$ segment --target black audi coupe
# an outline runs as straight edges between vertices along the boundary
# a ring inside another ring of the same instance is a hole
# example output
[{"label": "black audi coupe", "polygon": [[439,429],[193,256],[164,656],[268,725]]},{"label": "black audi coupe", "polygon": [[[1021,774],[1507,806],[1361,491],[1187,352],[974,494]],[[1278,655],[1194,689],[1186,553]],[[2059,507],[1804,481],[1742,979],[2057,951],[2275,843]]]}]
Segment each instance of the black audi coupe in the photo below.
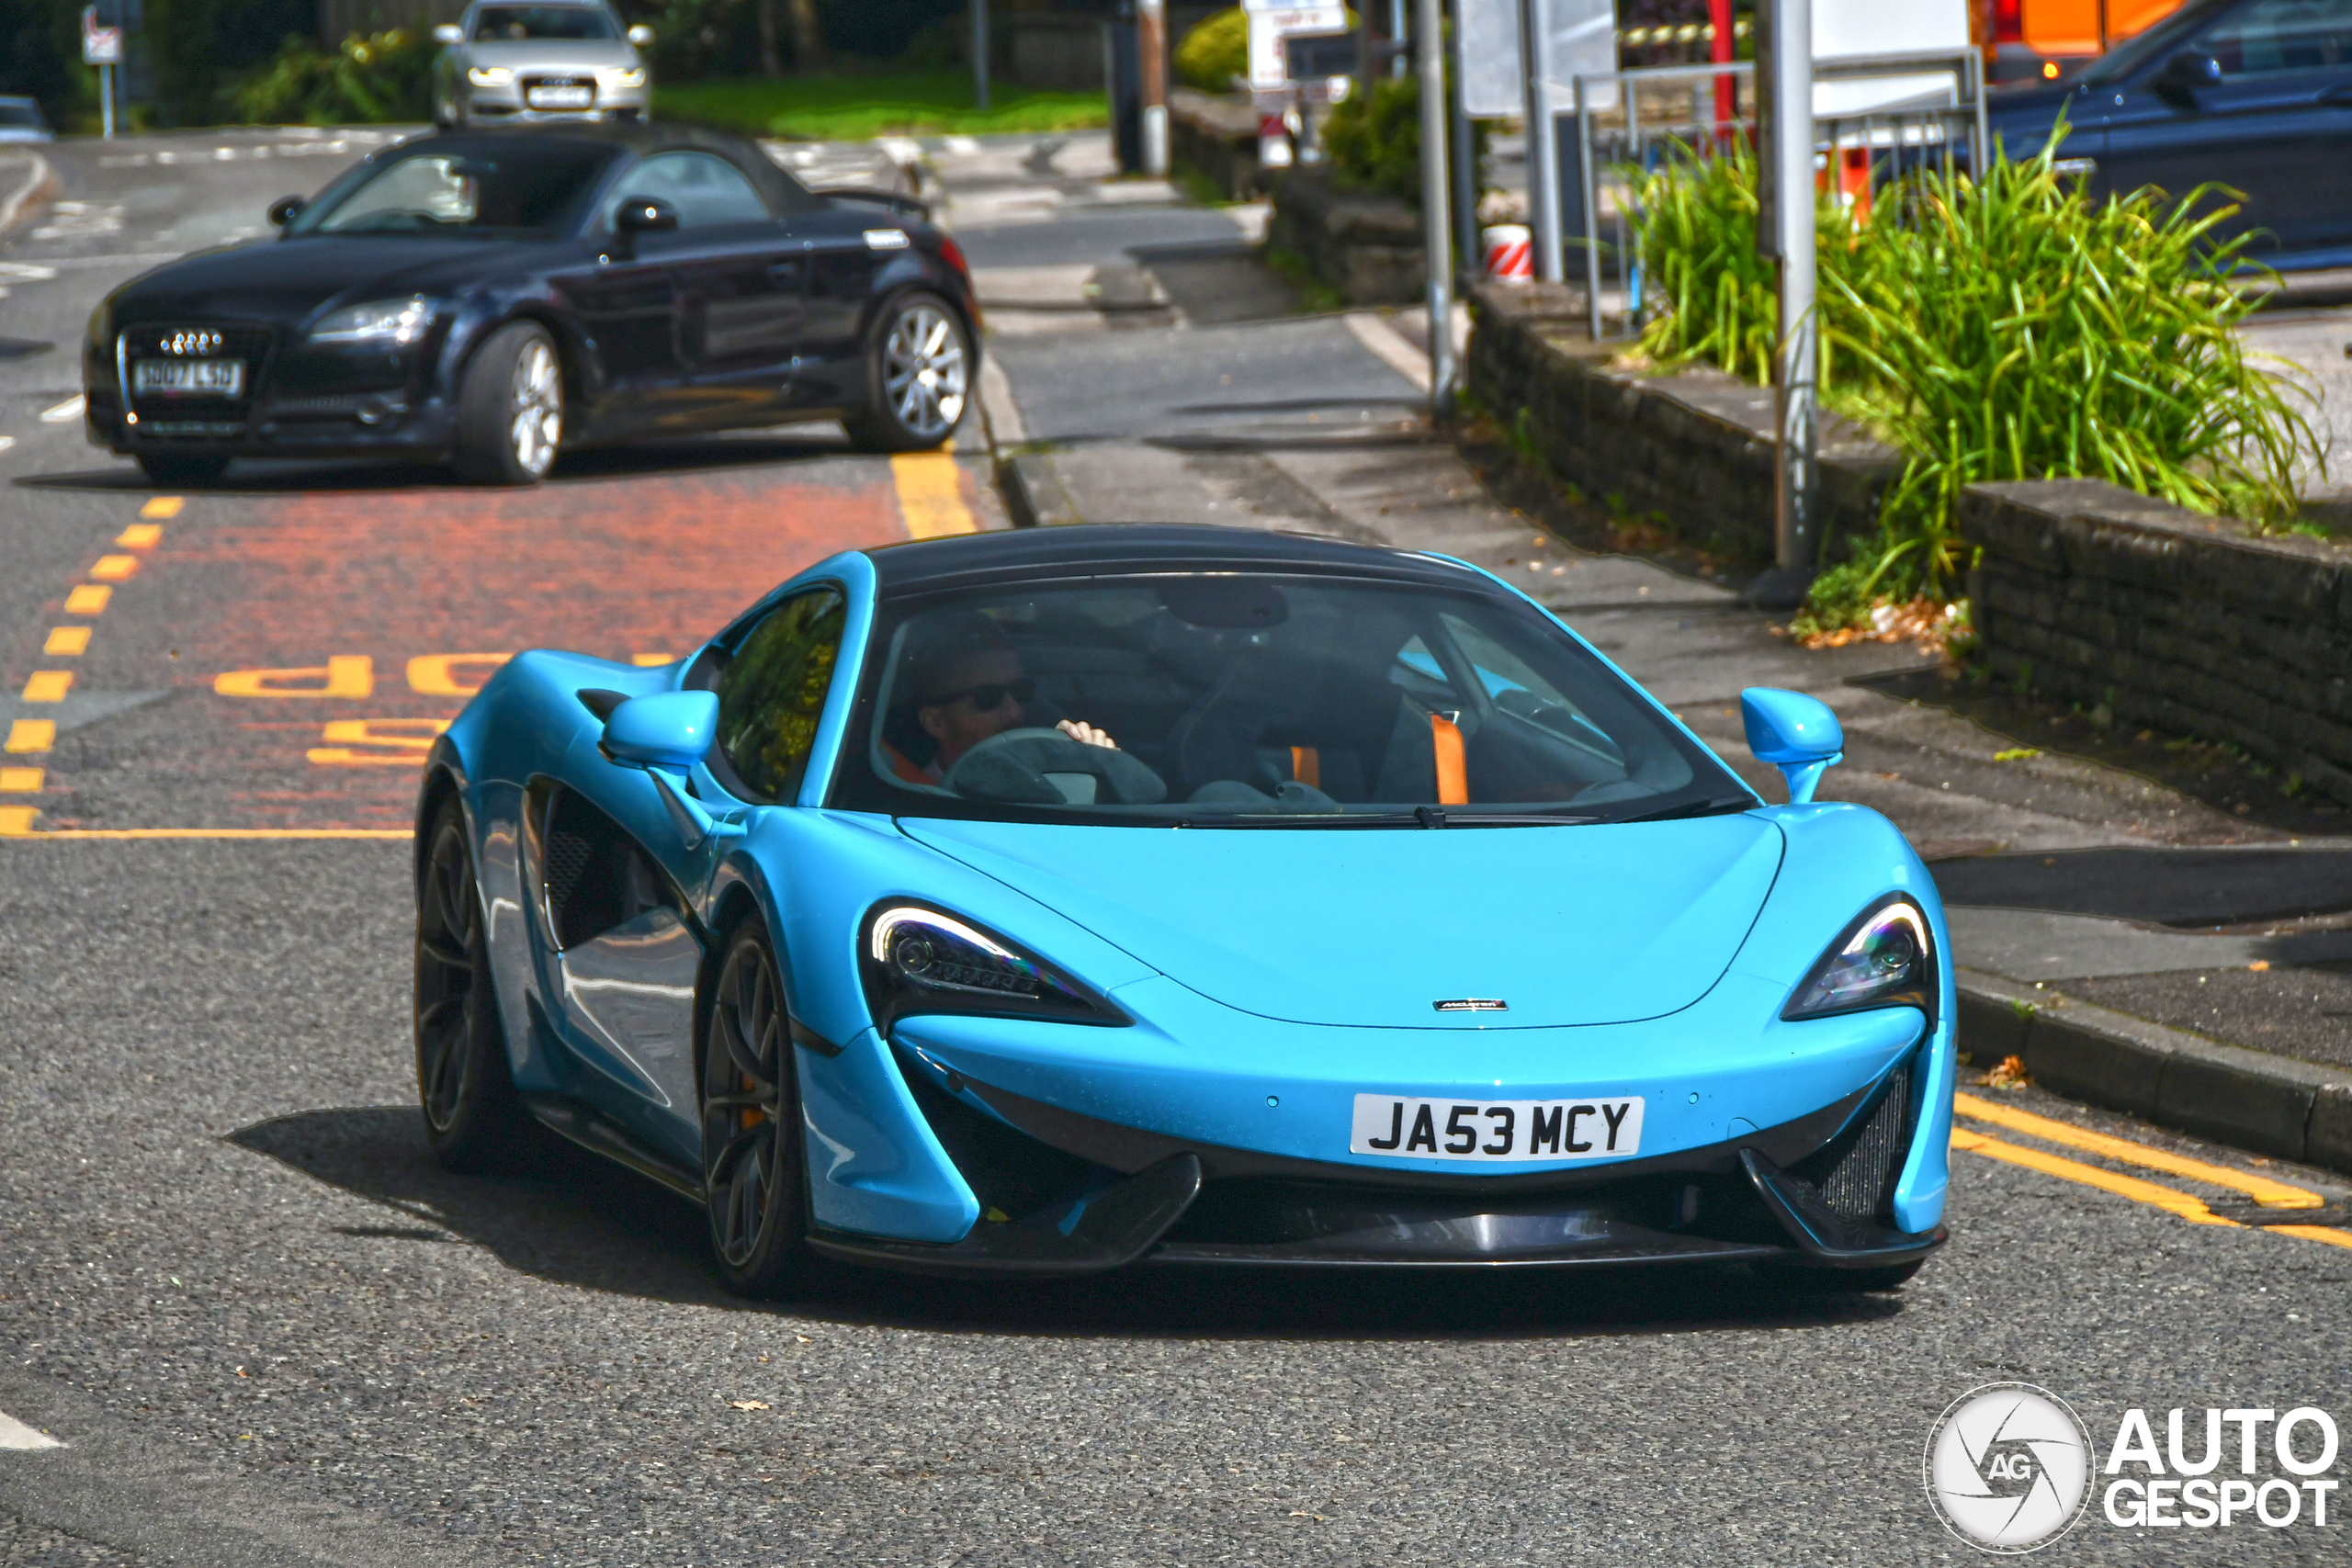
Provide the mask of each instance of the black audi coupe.
[{"label": "black audi coupe", "polygon": [[310,200],[288,197],[271,208],[276,238],[193,254],[126,283],[100,303],[88,324],[84,373],[89,436],[172,486],[208,482],[238,457],[376,457],[447,462],[478,482],[528,485],[547,475],[558,452],[652,436],[838,417],[869,450],[938,447],[961,423],[978,367],[978,311],[962,254],[910,197],[810,191],[746,141],[701,130],[625,123],[504,129],[420,137],[369,155]]}]

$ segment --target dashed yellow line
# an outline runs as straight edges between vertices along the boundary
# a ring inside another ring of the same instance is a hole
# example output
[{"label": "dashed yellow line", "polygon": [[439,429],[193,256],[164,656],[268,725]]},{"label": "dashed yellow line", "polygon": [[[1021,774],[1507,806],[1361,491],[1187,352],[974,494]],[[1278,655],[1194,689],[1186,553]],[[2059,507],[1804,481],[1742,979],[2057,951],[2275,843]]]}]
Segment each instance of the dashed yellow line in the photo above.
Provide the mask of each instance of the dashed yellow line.
[{"label": "dashed yellow line", "polygon": [[160,542],[162,532],[160,525],[153,523],[129,525],[117,538],[116,545],[127,548],[151,548]]},{"label": "dashed yellow line", "polygon": [[2290,1209],[2324,1207],[2321,1194],[2263,1177],[2187,1157],[2015,1109],[1962,1092],[1953,1098],[1958,1114],[2148,1168],[2242,1191],[2264,1205]]},{"label": "dashed yellow line", "polygon": [[12,722],[5,745],[5,750],[15,755],[42,752],[51,749],[56,733],[54,721],[44,719],[18,719]]},{"label": "dashed yellow line", "polygon": [[92,629],[85,626],[53,626],[48,633],[43,649],[44,656],[76,657],[86,651]]},{"label": "dashed yellow line", "polygon": [[38,793],[41,790],[44,780],[44,769],[38,767],[0,767],[0,793],[10,794]]},{"label": "dashed yellow line", "polygon": [[127,580],[138,570],[140,563],[138,557],[118,554],[108,554],[99,558],[91,567],[90,575],[103,581],[111,582]]},{"label": "dashed yellow line", "polygon": [[107,606],[112,592],[111,588],[101,584],[80,584],[73,588],[68,593],[64,607],[68,614],[92,615],[101,614]]},{"label": "dashed yellow line", "polygon": [[907,532],[915,540],[978,533],[979,525],[962,497],[962,473],[953,456],[944,451],[898,454],[891,458],[892,472]]},{"label": "dashed yellow line", "polygon": [[184,498],[176,496],[156,496],[152,498],[141,507],[140,516],[147,518],[166,520],[177,517],[184,507]]},{"label": "dashed yellow line", "polygon": [[59,703],[63,701],[74,680],[72,671],[36,671],[28,678],[21,694],[23,701],[29,703]]}]

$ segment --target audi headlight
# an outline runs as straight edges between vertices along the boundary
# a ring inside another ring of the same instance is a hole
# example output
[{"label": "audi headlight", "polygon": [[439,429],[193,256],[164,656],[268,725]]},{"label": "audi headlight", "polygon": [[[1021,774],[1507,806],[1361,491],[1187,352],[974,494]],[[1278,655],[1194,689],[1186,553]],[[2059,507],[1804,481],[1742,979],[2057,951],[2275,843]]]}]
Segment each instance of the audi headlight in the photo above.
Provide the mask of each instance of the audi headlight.
[{"label": "audi headlight", "polygon": [[433,302],[420,295],[406,299],[377,301],[335,310],[322,318],[308,334],[312,344],[338,344],[388,348],[405,346],[420,341],[432,325]]},{"label": "audi headlight", "polygon": [[877,1029],[886,1032],[895,1019],[917,1013],[1011,1014],[1101,1025],[1125,1025],[1131,1021],[1103,998],[1049,965],[977,926],[942,911],[912,904],[895,903],[879,906],[868,915],[861,948],[861,965],[869,1008]]},{"label": "audi headlight", "polygon": [[511,85],[514,74],[512,69],[501,67],[477,67],[469,68],[468,77],[470,84],[477,86],[500,86]]},{"label": "audi headlight", "polygon": [[602,87],[613,89],[631,89],[641,87],[646,80],[646,72],[641,68],[617,68],[614,69],[600,69],[596,73]]},{"label": "audi headlight", "polygon": [[1855,921],[1827,949],[1781,1013],[1784,1020],[1810,1018],[1893,1005],[1908,1005],[1932,1011],[1935,980],[1932,939],[1925,915],[1910,899],[1895,896],[1876,906]]}]

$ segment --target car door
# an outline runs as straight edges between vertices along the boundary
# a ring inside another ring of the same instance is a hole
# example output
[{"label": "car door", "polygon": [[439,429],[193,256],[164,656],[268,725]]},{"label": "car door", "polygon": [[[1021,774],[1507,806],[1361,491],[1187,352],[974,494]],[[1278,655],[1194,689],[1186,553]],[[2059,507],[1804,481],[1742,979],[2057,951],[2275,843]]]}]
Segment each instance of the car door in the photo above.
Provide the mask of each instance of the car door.
[{"label": "car door", "polygon": [[652,197],[669,204],[679,217],[676,230],[640,238],[639,254],[667,265],[676,290],[676,355],[681,382],[664,417],[695,425],[757,423],[786,400],[803,323],[807,271],[803,242],[789,220],[774,214],[749,178],[729,161],[706,150],[673,150],[645,158],[619,181],[610,205]]},{"label": "car door", "polygon": [[2247,0],[2217,18],[2112,95],[2099,161],[2098,188],[2120,192],[2153,185],[2177,197],[2211,180],[2245,193],[2245,210],[2230,227],[2264,231],[2254,245],[2257,254],[2288,254],[2352,243],[2352,0]]},{"label": "car door", "polygon": [[[689,850],[646,772],[605,761],[592,727],[576,740],[560,781],[539,780],[526,803],[535,840],[540,916],[565,1043],[591,1071],[586,1092],[609,1115],[691,1167],[699,1161],[700,1139],[695,993],[708,940],[695,906],[726,841],[710,838]],[[696,668],[721,702],[717,744],[693,786],[713,810],[793,803],[838,660],[847,603],[838,587],[828,583],[785,598],[729,648],[714,647]],[[590,694],[608,712],[617,694]]]}]

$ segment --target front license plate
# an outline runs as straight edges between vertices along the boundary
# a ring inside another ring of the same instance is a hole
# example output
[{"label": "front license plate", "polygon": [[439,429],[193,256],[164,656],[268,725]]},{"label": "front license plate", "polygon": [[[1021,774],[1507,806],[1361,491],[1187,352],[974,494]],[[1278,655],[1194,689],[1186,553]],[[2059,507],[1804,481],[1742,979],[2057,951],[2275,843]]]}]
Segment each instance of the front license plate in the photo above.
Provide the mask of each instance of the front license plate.
[{"label": "front license plate", "polygon": [[594,100],[594,89],[583,86],[549,86],[531,89],[526,96],[528,107],[537,109],[579,109],[590,107]]},{"label": "front license plate", "polygon": [[239,359],[176,359],[173,360],[141,360],[132,365],[132,388],[134,395],[191,395],[233,399],[242,395],[244,364]]},{"label": "front license plate", "polygon": [[1418,1099],[1360,1093],[1355,1097],[1350,1152],[1377,1156],[1498,1164],[1619,1157],[1637,1154],[1641,1143],[1643,1098],[1487,1101]]}]

